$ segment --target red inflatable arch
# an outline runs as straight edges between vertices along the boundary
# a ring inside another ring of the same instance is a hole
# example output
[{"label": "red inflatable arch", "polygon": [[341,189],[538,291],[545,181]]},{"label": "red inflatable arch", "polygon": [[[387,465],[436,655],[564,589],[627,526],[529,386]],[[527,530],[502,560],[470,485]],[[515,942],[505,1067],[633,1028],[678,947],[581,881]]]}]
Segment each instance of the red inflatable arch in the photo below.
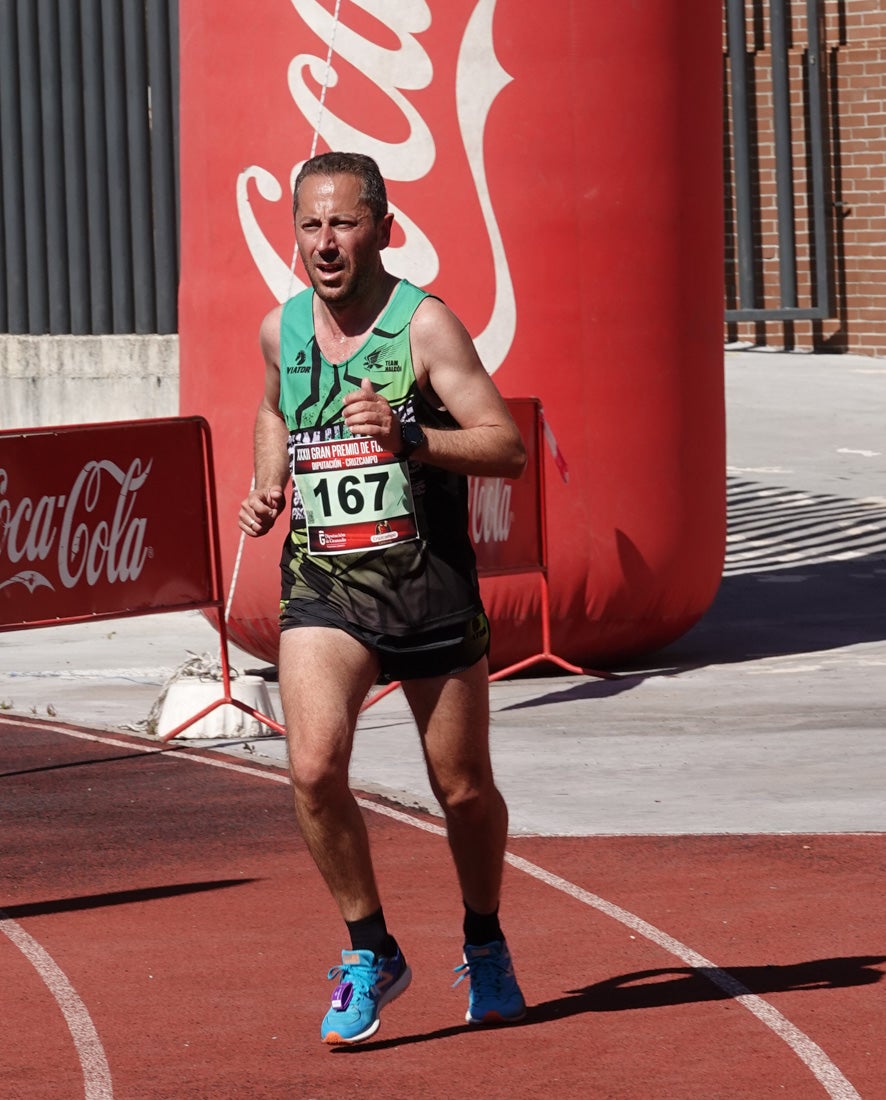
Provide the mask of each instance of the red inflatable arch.
[{"label": "red inflatable arch", "polygon": [[[181,412],[206,416],[213,430],[226,586],[234,586],[229,634],[241,647],[272,663],[276,658],[279,536],[248,542],[238,563],[237,506],[250,486],[252,418],[263,382],[256,332],[266,310],[303,286],[303,273],[293,260],[290,184],[297,166],[314,151],[349,148],[377,157],[399,228],[385,259],[389,269],[437,293],[463,318],[504,395],[539,398],[569,470],[567,483],[546,458],[548,553],[553,651],[574,662],[600,665],[660,647],[686,631],[706,611],[719,583],[725,537],[723,368],[722,363],[721,12],[710,0],[645,0],[629,4],[539,4],[531,0],[377,0],[371,6],[352,0],[228,0],[222,19],[212,0],[181,0],[182,287],[180,300]],[[484,577],[483,589],[493,626],[493,667],[510,664],[537,647],[539,588],[531,576]]]}]

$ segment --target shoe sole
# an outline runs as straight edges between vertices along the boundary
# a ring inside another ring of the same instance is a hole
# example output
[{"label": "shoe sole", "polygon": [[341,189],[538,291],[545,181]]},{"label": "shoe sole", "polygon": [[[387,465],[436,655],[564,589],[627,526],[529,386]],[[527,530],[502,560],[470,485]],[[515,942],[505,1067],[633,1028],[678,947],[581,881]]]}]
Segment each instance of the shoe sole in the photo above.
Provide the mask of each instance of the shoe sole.
[{"label": "shoe sole", "polygon": [[368,1028],[357,1036],[345,1037],[331,1030],[321,1041],[329,1045],[351,1045],[367,1040],[375,1034],[380,1025],[380,1017],[381,1009],[401,995],[407,989],[411,982],[412,974],[411,968],[407,965],[398,980],[390,986],[380,998],[375,1018]]},{"label": "shoe sole", "polygon": [[470,1024],[477,1025],[504,1025],[518,1022],[522,1020],[526,1017],[526,1008],[524,1007],[519,1014],[510,1016],[504,1016],[497,1012],[493,1011],[488,1012],[481,1018],[475,1018],[471,1014],[469,1009],[465,1016],[465,1021]]}]

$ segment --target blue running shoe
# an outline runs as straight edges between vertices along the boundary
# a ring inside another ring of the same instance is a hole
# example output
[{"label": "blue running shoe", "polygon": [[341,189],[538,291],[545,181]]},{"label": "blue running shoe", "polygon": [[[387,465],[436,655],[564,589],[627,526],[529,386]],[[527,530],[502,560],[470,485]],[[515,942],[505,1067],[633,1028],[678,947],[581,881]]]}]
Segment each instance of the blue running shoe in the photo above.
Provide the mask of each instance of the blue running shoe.
[{"label": "blue running shoe", "polygon": [[412,973],[400,951],[392,958],[376,958],[370,950],[342,951],[342,965],[331,968],[328,973],[328,979],[339,979],[333,992],[331,1006],[321,1024],[321,1039],[328,1044],[356,1043],[369,1038],[377,1031],[380,1023],[379,1013],[382,1008],[406,990],[411,981]]},{"label": "blue running shoe", "polygon": [[464,945],[464,963],[454,970],[461,976],[452,984],[457,985],[467,976],[470,981],[469,1007],[465,1018],[468,1023],[510,1023],[523,1019],[526,1013],[526,1004],[516,978],[510,954],[505,941],[494,941],[484,945]]}]

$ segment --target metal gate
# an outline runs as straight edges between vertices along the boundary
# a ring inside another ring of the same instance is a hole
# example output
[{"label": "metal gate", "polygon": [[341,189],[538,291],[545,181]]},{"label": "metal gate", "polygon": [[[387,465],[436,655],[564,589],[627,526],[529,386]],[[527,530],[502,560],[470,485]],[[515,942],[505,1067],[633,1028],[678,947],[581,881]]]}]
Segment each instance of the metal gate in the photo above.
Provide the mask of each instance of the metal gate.
[{"label": "metal gate", "polygon": [[[726,322],[817,320],[833,316],[828,231],[827,135],[823,98],[822,0],[726,0],[727,57],[725,178],[726,186]],[[805,30],[805,43],[795,40]]]},{"label": "metal gate", "polygon": [[30,334],[175,333],[177,326],[178,246],[178,0],[0,0],[0,332]]}]

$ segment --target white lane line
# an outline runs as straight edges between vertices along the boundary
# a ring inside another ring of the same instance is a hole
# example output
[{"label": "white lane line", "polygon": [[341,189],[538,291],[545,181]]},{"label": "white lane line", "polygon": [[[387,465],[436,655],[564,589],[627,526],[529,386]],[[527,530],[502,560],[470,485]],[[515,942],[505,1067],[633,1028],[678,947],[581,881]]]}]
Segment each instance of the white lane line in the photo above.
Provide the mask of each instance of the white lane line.
[{"label": "white lane line", "polygon": [[143,667],[82,669],[18,670],[9,671],[4,674],[11,679],[50,679],[73,680],[116,679],[132,680],[138,682],[151,682],[168,678],[175,670],[170,667],[147,668]]},{"label": "white lane line", "polygon": [[765,1000],[753,993],[734,977],[685,945],[633,914],[521,858],[508,853],[505,858],[514,867],[625,925],[690,966],[754,1015],[792,1049],[802,1062],[819,1081],[833,1100],[861,1100],[860,1095],[819,1046]]},{"label": "white lane line", "polygon": [[[599,911],[643,936],[694,969],[752,1013],[790,1047],[823,1086],[832,1100],[861,1100],[860,1095],[819,1046],[766,1001],[752,992],[730,974],[677,940],[633,914],[522,858],[507,852],[505,858],[508,864],[541,882]],[[358,799],[362,807],[425,831],[445,837],[445,829],[412,817],[390,807]]]},{"label": "white lane line", "polygon": [[750,473],[757,474],[761,473],[768,474],[790,474],[794,471],[778,466],[741,467],[739,466],[727,466],[725,471],[729,474],[746,474]]},{"label": "white lane line", "polygon": [[[820,1047],[759,995],[754,994],[730,974],[690,948],[639,917],[524,859],[507,852],[505,858],[508,864],[541,882],[599,911],[636,932],[694,969],[748,1010],[793,1050],[800,1060],[818,1080],[832,1100],[861,1100],[860,1095]],[[289,785],[289,776],[175,749],[172,756]],[[360,807],[445,839],[446,833],[444,828],[388,806],[358,798]],[[135,743],[41,723],[33,723],[36,728],[51,729],[64,734],[117,747],[137,748]],[[170,752],[166,749],[149,748],[149,752]],[[28,725],[27,719],[15,718],[16,723]]]},{"label": "white lane line", "polygon": [[109,1066],[102,1044],[88,1011],[65,974],[44,948],[19,925],[0,909],[0,929],[30,962],[59,1006],[72,1037],[83,1075],[85,1100],[109,1100],[113,1097]]}]

